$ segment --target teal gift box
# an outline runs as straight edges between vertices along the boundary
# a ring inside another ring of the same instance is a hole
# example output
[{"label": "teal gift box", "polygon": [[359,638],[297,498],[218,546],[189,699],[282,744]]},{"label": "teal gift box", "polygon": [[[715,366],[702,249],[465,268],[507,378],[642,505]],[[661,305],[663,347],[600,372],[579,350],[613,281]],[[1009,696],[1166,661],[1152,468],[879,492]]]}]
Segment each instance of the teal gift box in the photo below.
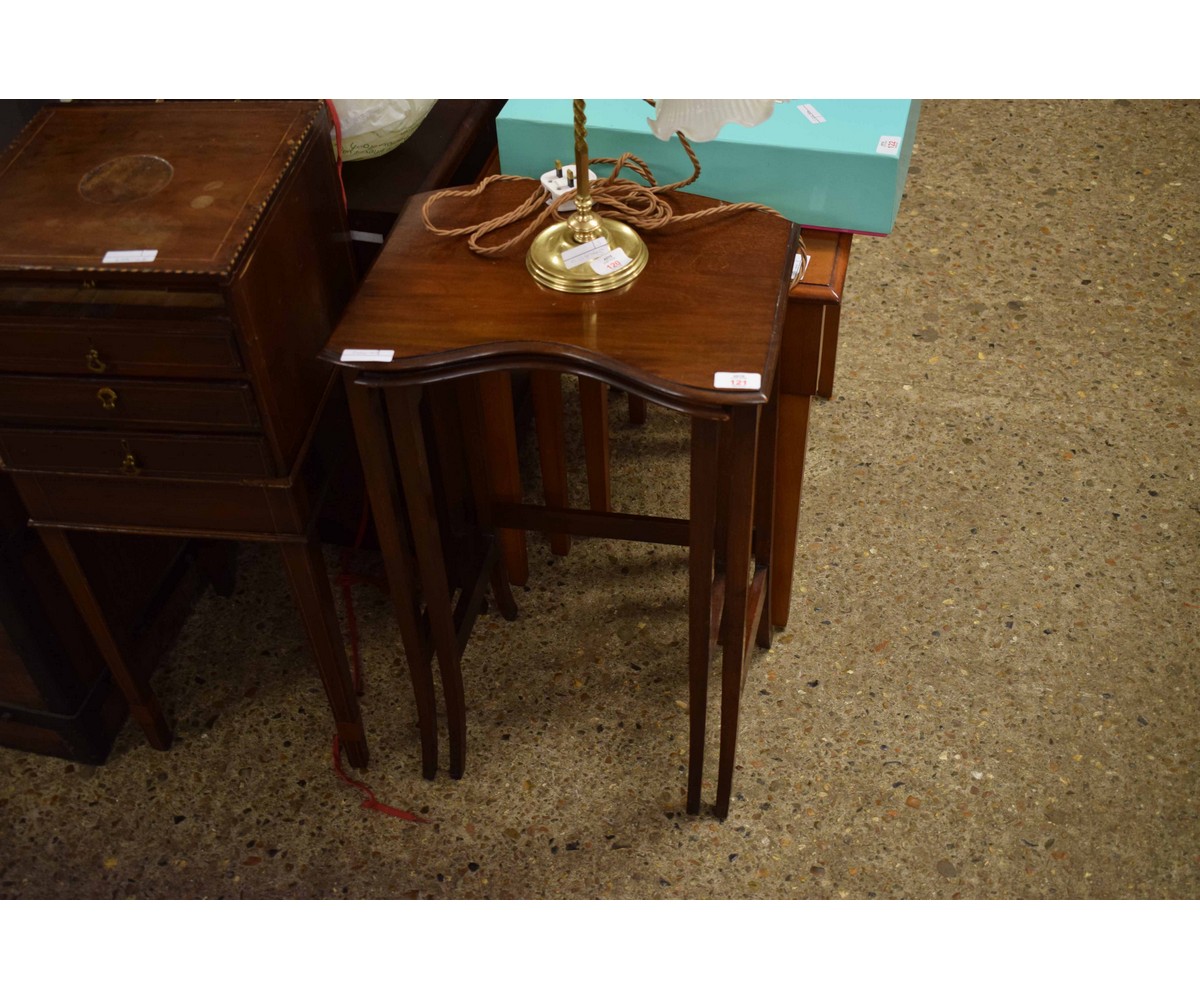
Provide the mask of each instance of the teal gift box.
[{"label": "teal gift box", "polygon": [[[779,101],[767,121],[751,129],[731,122],[710,142],[692,144],[702,167],[700,178],[685,190],[727,201],[764,203],[804,226],[878,235],[890,233],[896,218],[911,157],[919,113],[919,102],[906,100],[811,100]],[[510,100],[497,118],[499,155],[503,173],[539,177],[559,159],[566,165],[574,161],[573,117],[571,100]],[[677,137],[665,143],[652,134],[646,120],[654,116],[654,108],[640,100],[595,100],[586,102],[589,156],[615,158],[628,151],[646,162],[660,185],[689,177],[693,169]],[[601,178],[607,175],[603,164],[592,167]]]}]

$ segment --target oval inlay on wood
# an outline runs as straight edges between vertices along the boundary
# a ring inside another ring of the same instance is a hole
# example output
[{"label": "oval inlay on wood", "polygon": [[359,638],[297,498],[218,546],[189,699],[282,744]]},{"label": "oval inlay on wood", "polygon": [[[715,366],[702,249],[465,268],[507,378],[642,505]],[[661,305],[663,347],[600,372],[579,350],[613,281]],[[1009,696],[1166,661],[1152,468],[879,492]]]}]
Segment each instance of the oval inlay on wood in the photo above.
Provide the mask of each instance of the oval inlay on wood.
[{"label": "oval inlay on wood", "polygon": [[115,204],[138,200],[154,194],[163,189],[172,179],[174,169],[168,161],[154,155],[139,154],[119,157],[98,165],[84,175],[79,182],[79,192],[84,199],[100,204]]}]

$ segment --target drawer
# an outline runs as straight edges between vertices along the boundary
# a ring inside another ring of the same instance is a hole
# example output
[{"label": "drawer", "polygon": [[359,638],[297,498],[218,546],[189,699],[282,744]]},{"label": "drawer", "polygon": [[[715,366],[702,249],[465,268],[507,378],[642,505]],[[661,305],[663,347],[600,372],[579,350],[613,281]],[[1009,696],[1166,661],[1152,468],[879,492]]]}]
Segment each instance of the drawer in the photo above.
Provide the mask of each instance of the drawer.
[{"label": "drawer", "polygon": [[0,375],[0,422],[153,429],[168,430],[254,431],[260,426],[253,391],[248,383],[222,382],[159,381],[94,378],[59,378],[32,376]]},{"label": "drawer", "polygon": [[0,428],[0,460],[9,470],[104,473],[130,478],[179,477],[213,477],[217,478],[268,477],[275,473],[265,438],[248,435],[153,434],[134,430],[127,432],[102,432],[16,428]]},{"label": "drawer", "polygon": [[185,323],[147,322],[107,323],[95,320],[68,324],[49,320],[18,323],[0,320],[0,371],[49,374],[197,378],[238,377],[244,370],[232,325],[221,321]]}]

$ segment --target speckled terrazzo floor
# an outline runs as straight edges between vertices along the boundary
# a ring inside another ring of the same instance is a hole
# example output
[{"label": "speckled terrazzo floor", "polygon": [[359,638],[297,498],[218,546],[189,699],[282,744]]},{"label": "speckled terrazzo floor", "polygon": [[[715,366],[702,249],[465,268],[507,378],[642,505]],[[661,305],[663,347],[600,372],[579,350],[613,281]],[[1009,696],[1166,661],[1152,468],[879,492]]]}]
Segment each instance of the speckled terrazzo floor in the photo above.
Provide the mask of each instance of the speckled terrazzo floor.
[{"label": "speckled terrazzo floor", "polygon": [[[374,756],[367,778],[382,801],[417,810],[432,822],[416,826],[361,809],[359,792],[338,782],[329,763],[332,725],[274,554],[247,548],[234,598],[204,597],[156,683],[178,726],[175,748],[157,754],[129,724],[103,768],[0,750],[0,897],[789,898],[1195,898],[1200,890],[1200,696],[1196,358],[1200,104],[1121,102],[925,103],[906,196],[892,237],[856,239],[847,285],[835,399],[814,405],[790,627],[755,665],[746,689],[734,802],[728,821],[684,816],[686,570],[680,551],[581,541],[564,562],[533,539],[533,572],[517,623],[482,618],[464,662],[470,710],[470,756],[465,779],[420,780],[410,693],[385,596],[368,587],[355,591],[369,685],[363,704]],[[655,409],[646,428],[628,429],[614,405],[615,498],[625,509],[679,511],[684,423]]]}]

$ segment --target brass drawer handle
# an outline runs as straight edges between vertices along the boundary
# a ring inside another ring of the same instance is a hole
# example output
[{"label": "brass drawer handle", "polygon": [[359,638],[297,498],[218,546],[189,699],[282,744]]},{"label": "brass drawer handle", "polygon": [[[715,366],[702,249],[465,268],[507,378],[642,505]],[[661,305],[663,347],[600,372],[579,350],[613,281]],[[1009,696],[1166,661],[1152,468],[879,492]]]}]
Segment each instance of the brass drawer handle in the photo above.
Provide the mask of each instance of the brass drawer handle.
[{"label": "brass drawer handle", "polygon": [[97,391],[97,396],[103,409],[108,410],[115,410],[117,401],[117,393],[112,389],[108,387],[103,387]]},{"label": "brass drawer handle", "polygon": [[107,366],[105,362],[101,360],[97,350],[93,347],[89,351],[85,357],[85,361],[87,369],[94,373],[102,373],[106,370]]},{"label": "brass drawer handle", "polygon": [[125,451],[125,455],[121,465],[120,470],[123,474],[130,475],[138,475],[142,471],[127,442],[122,439],[121,444]]}]

